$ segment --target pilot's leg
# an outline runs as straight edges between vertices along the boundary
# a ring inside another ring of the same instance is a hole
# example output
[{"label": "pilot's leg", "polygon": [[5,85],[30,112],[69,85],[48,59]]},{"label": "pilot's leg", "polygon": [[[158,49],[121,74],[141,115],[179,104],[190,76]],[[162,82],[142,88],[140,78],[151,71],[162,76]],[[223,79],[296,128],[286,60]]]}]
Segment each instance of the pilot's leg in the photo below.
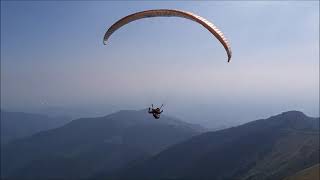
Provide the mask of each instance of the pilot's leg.
[{"label": "pilot's leg", "polygon": [[154,118],[157,119],[158,119],[156,114],[154,112],[153,114]]}]

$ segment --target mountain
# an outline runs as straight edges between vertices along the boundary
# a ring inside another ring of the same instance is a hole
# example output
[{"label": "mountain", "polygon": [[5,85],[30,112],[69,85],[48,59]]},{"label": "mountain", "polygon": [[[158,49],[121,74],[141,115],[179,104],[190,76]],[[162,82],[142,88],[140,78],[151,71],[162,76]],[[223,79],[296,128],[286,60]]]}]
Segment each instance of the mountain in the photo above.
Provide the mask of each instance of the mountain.
[{"label": "mountain", "polygon": [[304,169],[293,175],[284,179],[285,180],[319,180],[320,178],[320,165],[318,164],[316,165],[315,165],[311,167]]},{"label": "mountain", "polygon": [[5,144],[15,139],[24,137],[29,136],[38,132],[58,127],[63,125],[70,121],[70,119],[66,117],[61,117],[51,118],[47,116],[38,114],[27,113],[19,112],[9,112],[1,110],[1,119],[0,117],[1,125],[1,144]]},{"label": "mountain", "polygon": [[128,110],[118,112],[104,117],[76,119],[62,127],[36,134],[31,137],[15,141],[6,145],[2,149],[1,169],[2,177],[7,177],[19,179],[26,178],[34,179],[59,178],[63,179],[80,178],[88,177],[99,172],[111,172],[116,169],[121,168],[131,162],[146,158],[164,149],[169,146],[187,139],[202,132],[203,129],[196,125],[188,124],[171,117],[163,116],[157,121],[144,110],[138,111]]},{"label": "mountain", "polygon": [[[158,179],[165,180],[173,179],[178,180],[194,180],[198,179],[205,180],[209,179],[222,180],[279,180],[303,169],[319,163],[319,118],[311,118],[298,111],[290,111],[266,119],[258,120],[242,125],[235,127],[214,132],[209,132],[201,134],[181,143],[172,146],[158,154],[142,162],[132,164],[112,175],[109,175],[108,179],[128,179],[132,180],[137,179],[141,180],[146,179],[154,180]],[[98,179],[103,178],[97,176]]]}]

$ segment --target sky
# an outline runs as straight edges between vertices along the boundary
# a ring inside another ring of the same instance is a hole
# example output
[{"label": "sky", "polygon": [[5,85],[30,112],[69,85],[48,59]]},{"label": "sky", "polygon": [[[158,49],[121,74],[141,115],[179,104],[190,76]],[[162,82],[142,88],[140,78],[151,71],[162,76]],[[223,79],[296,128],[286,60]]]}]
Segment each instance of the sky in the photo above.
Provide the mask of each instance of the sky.
[{"label": "sky", "polygon": [[[165,113],[178,117],[186,121],[212,127],[226,123],[245,122],[274,115],[289,110],[299,110],[310,116],[319,116],[319,1],[285,1],[281,2],[249,1],[163,1],[79,1],[47,2],[33,1],[21,2],[1,1],[1,108],[9,110],[34,111],[53,109],[77,112],[82,115],[101,115],[123,109],[144,109],[152,103],[156,105],[165,104]],[[183,18],[150,18],[132,22],[115,32],[111,37],[107,46],[103,45],[102,40],[107,28],[121,18],[134,12],[159,8],[178,9],[192,12],[209,20],[219,28],[230,42],[233,53],[232,61],[227,64],[227,57],[222,45],[201,25]]]}]

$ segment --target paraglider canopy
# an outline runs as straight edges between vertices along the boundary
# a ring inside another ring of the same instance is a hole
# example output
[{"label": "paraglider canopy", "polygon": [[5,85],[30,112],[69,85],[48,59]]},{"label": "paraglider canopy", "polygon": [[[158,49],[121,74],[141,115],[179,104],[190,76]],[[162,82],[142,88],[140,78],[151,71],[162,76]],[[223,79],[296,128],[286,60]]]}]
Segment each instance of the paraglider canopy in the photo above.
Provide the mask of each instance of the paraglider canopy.
[{"label": "paraglider canopy", "polygon": [[197,15],[190,12],[183,11],[179,10],[167,9],[156,9],[152,10],[148,10],[135,13],[124,17],[113,24],[107,31],[104,36],[103,43],[106,45],[109,38],[112,34],[114,32],[121,27],[133,21],[138,20],[143,18],[158,17],[179,17],[188,19],[196,22],[200,24],[208,30],[210,31],[210,33],[216,37],[224,47],[227,53],[228,58],[228,62],[230,61],[232,54],[230,45],[226,38],[224,36],[222,32],[212,23],[202,17]]}]

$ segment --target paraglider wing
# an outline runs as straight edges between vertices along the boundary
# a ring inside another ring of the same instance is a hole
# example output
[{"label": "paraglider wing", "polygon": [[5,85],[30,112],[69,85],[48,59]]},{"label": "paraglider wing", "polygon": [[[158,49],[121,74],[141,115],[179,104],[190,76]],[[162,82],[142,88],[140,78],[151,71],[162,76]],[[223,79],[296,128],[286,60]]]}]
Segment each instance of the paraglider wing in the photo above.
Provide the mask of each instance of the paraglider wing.
[{"label": "paraglider wing", "polygon": [[196,22],[200,24],[210,31],[220,42],[224,47],[227,53],[228,58],[228,62],[230,61],[232,54],[230,45],[226,38],[224,36],[222,32],[213,24],[207,20],[202,17],[189,12],[177,10],[167,9],[157,9],[153,10],[150,10],[138,12],[127,16],[119,20],[110,27],[107,31],[104,36],[103,43],[106,45],[109,38],[112,34],[114,32],[121,27],[133,21],[138,20],[143,18],[158,17],[179,17],[188,19]]}]

